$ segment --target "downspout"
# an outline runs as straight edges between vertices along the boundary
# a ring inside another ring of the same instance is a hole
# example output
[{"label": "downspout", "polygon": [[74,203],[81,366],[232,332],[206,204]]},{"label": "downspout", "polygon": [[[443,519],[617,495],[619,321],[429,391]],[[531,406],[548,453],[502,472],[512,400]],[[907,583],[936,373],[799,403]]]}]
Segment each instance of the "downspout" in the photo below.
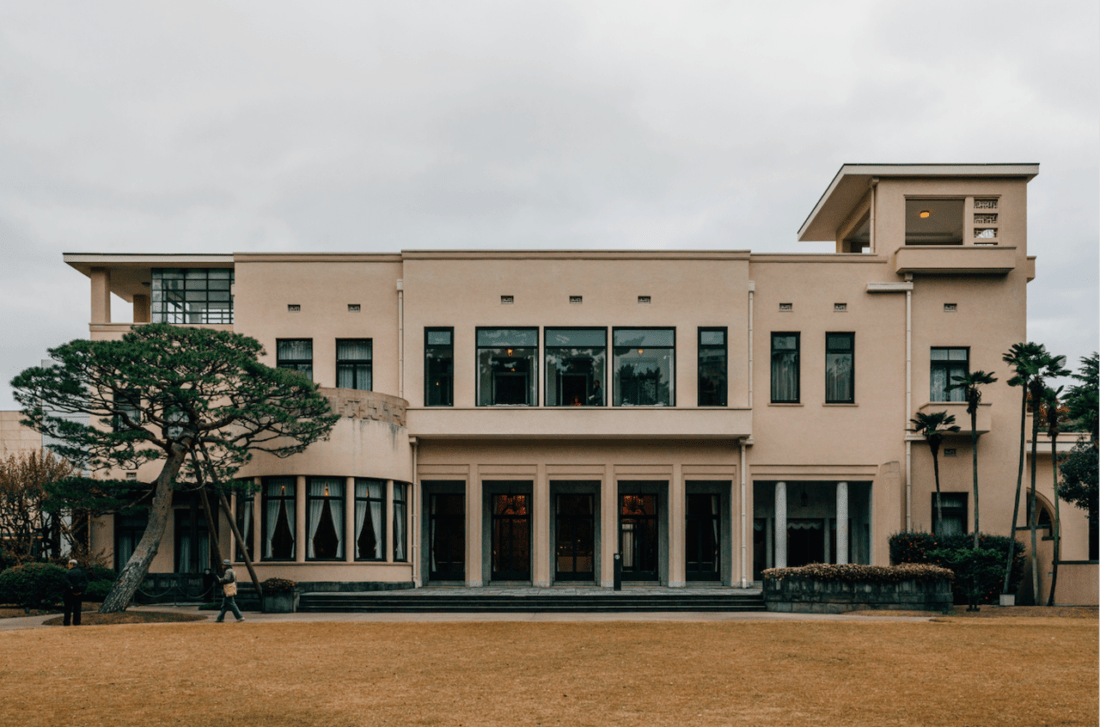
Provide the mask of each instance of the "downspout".
[{"label": "downspout", "polygon": [[404,400],[404,340],[403,301],[403,279],[399,279],[395,282],[398,296],[398,396]]},{"label": "downspout", "polygon": [[876,247],[876,233],[875,235],[876,218],[877,185],[879,181],[877,177],[872,177],[870,182],[871,188],[869,231],[869,245],[871,254],[877,254]]},{"label": "downspout", "polygon": [[[906,468],[906,531],[912,531],[911,515],[912,511],[912,442],[909,438],[908,433],[909,414],[912,413],[912,289],[906,291],[906,410],[905,414]],[[912,273],[907,273],[905,277],[907,282],[912,282]]]},{"label": "downspout", "polygon": [[747,438],[741,438],[740,443],[740,540],[740,560],[741,588],[748,588],[748,583],[746,575],[747,559],[747,536],[746,525],[747,521],[746,506],[746,476],[745,471]]},{"label": "downspout", "polygon": [[753,330],[754,308],[754,299],[755,283],[751,279],[748,283],[748,392],[748,406],[751,411],[753,405]]}]

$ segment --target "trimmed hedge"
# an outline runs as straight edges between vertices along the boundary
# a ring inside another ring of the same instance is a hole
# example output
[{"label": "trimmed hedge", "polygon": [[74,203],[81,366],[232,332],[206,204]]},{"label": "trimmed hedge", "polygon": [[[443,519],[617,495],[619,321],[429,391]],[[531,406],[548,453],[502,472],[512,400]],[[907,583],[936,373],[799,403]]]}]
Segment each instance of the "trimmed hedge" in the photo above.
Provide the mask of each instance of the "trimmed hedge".
[{"label": "trimmed hedge", "polygon": [[25,563],[6,570],[0,573],[0,603],[17,604],[26,608],[36,608],[62,603],[67,581],[65,569],[49,563]]},{"label": "trimmed hedge", "polygon": [[955,579],[954,573],[949,569],[932,565],[903,564],[896,566],[875,566],[855,564],[838,565],[834,564],[811,564],[806,566],[764,570],[761,574],[764,580],[805,579],[827,582],[838,582],[880,584],[896,583],[903,581],[932,582]]},{"label": "trimmed hedge", "polygon": [[1024,545],[1012,537],[979,533],[979,554],[959,552],[973,550],[973,533],[941,536],[925,532],[898,532],[888,538],[891,562],[897,564],[924,564],[938,566],[952,570],[957,576],[954,581],[953,592],[956,605],[968,603],[967,591],[973,588],[978,603],[996,603],[1002,591],[1005,562],[1010,548],[1014,548],[1014,559],[1010,577],[1010,593],[1014,593],[1023,573],[1025,564]]},{"label": "trimmed hedge", "polygon": [[113,580],[100,579],[90,581],[87,589],[84,595],[84,601],[102,602],[107,596],[114,584]]}]

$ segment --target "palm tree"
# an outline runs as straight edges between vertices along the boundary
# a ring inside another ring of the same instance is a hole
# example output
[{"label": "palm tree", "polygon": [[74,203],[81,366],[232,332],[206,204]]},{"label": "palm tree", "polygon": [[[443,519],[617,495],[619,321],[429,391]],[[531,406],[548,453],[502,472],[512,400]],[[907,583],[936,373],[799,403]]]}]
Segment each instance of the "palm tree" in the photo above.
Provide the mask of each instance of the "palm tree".
[{"label": "palm tree", "polygon": [[973,465],[974,522],[973,547],[976,551],[979,546],[979,499],[978,476],[978,447],[977,414],[982,394],[980,387],[998,381],[992,374],[980,370],[961,376],[952,377],[952,382],[945,390],[962,389],[967,400],[967,411],[970,416]]},{"label": "palm tree", "polygon": [[960,426],[954,425],[955,417],[944,412],[918,413],[917,418],[909,420],[914,426],[910,431],[924,436],[930,448],[934,466],[937,511],[936,516],[936,532],[943,535],[942,519],[942,507],[938,461],[939,450],[946,433],[960,432]]},{"label": "palm tree", "polygon": [[1053,526],[1053,564],[1051,586],[1047,606],[1053,606],[1055,602],[1055,594],[1060,556],[1060,519],[1058,481],[1058,464],[1056,443],[1060,428],[1061,413],[1059,409],[1061,403],[1060,399],[1064,386],[1056,389],[1047,388],[1043,401],[1049,435],[1051,439],[1054,498],[1054,506],[1055,510]]},{"label": "palm tree", "polygon": [[[1032,377],[1038,372],[1037,360],[1045,351],[1044,346],[1031,342],[1014,344],[1002,357],[1003,361],[1012,366],[1016,373],[1007,383],[1014,387],[1018,386],[1022,388],[1022,395],[1018,473],[1012,520],[1009,531],[1010,536],[1014,541],[1019,512],[1019,505],[1022,485],[1026,446],[1026,419],[1028,396],[1028,386]],[[1008,549],[1002,593],[1007,594],[1009,590],[1010,577],[1015,554],[1015,546]]]}]

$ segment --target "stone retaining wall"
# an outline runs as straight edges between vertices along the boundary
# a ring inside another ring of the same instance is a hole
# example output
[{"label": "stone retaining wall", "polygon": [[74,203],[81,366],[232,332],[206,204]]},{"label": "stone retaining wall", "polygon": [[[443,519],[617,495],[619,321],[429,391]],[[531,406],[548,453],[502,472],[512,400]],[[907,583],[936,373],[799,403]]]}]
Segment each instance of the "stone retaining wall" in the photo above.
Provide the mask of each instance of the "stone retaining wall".
[{"label": "stone retaining wall", "polygon": [[940,611],[951,606],[953,600],[950,580],[931,582],[905,581],[881,584],[837,581],[821,581],[803,578],[787,577],[782,579],[768,578],[764,580],[763,594],[767,611],[803,613],[843,613],[849,611],[871,609]]}]

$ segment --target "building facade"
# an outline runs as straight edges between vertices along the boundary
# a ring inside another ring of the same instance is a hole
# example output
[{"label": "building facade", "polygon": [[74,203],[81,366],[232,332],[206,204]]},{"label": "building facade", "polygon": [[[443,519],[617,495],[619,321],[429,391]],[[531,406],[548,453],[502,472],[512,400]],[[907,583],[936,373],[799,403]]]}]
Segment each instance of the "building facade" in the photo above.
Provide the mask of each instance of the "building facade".
[{"label": "building facade", "polygon": [[[267,364],[298,369],[318,384],[341,416],[330,438],[287,460],[258,455],[241,474],[259,487],[254,496],[234,498],[232,515],[245,534],[261,578],[283,576],[302,582],[485,585],[491,583],[612,585],[614,554],[621,554],[624,580],[679,586],[696,582],[748,586],[767,567],[819,562],[889,564],[887,537],[900,530],[934,528],[932,462],[925,442],[907,431],[918,412],[949,411],[964,430],[947,441],[941,460],[945,532],[967,532],[973,523],[969,418],[958,393],[944,390],[952,374],[980,369],[996,373],[1001,381],[986,388],[979,414],[982,530],[1008,534],[1017,465],[1019,390],[1010,388],[1002,353],[1026,338],[1027,284],[1036,273],[1027,245],[1027,186],[1038,166],[1010,165],[847,165],[841,168],[799,231],[800,241],[835,241],[833,254],[755,254],[748,251],[407,251],[393,254],[249,253],[218,255],[65,254],[65,261],[91,279],[91,338],[108,340],[149,321],[230,329],[261,341]],[[182,500],[152,570],[164,572],[203,568],[207,537],[195,503]],[[140,536],[140,521],[107,517],[94,530],[97,545],[123,559]],[[1087,519],[1064,506],[1064,560],[1088,560]],[[114,322],[110,316],[111,293],[133,303],[133,322]],[[1052,507],[1048,477],[1042,507]],[[219,542],[232,540],[223,521]]]}]

